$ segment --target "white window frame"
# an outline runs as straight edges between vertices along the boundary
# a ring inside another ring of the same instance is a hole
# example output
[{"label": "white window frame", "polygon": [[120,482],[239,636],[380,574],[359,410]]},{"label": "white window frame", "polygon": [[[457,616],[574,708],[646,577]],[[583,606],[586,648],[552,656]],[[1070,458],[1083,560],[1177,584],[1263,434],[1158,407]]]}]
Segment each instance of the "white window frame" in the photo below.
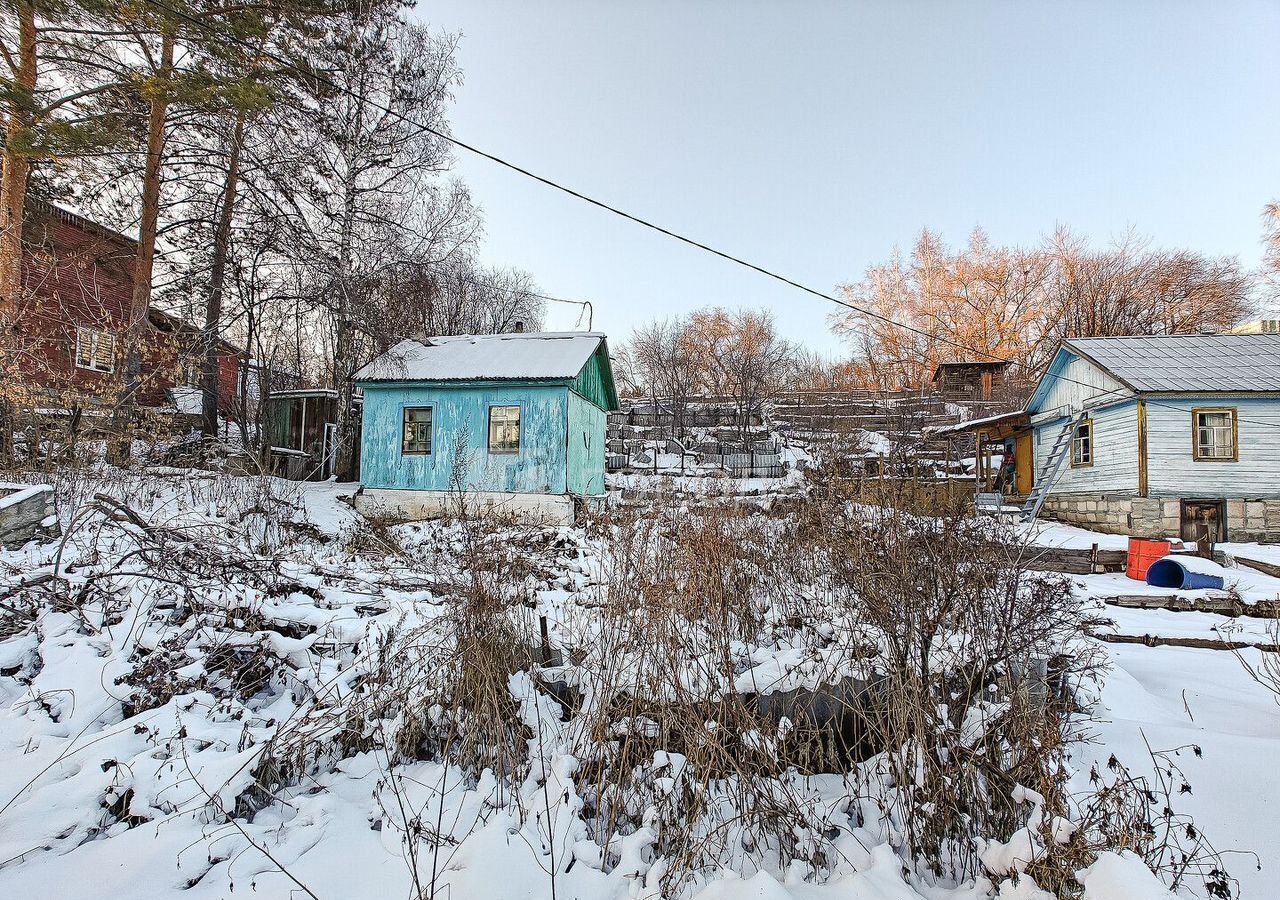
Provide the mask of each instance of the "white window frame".
[{"label": "white window frame", "polygon": [[[488,453],[513,455],[519,453],[523,445],[523,408],[522,404],[491,404],[489,408],[487,445]],[[495,447],[495,437],[504,431],[513,428],[515,431],[515,446],[509,446],[509,441],[505,441]],[[514,409],[514,417],[509,416]]]},{"label": "white window frame", "polygon": [[103,373],[112,373],[114,369],[116,346],[116,337],[114,333],[89,326],[76,326],[76,342],[74,356],[74,363],[77,368]]},{"label": "white window frame", "polygon": [[1091,419],[1087,419],[1075,428],[1072,436],[1070,464],[1072,468],[1079,468],[1092,467],[1095,453],[1093,423]]}]

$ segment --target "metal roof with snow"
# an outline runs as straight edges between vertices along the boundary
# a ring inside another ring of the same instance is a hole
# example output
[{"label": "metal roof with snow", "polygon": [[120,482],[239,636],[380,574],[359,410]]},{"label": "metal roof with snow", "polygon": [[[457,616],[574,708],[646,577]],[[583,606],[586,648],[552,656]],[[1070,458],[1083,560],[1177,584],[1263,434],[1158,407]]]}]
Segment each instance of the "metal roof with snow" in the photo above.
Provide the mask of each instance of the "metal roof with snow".
[{"label": "metal roof with snow", "polygon": [[1280,334],[1197,334],[1082,338],[1064,341],[1064,349],[1094,363],[1135,392],[1280,392]]},{"label": "metal roof with snow", "polygon": [[397,381],[570,380],[576,377],[603,342],[605,335],[595,332],[520,332],[491,335],[438,336],[403,340],[381,356],[355,372],[353,379],[358,382]]}]

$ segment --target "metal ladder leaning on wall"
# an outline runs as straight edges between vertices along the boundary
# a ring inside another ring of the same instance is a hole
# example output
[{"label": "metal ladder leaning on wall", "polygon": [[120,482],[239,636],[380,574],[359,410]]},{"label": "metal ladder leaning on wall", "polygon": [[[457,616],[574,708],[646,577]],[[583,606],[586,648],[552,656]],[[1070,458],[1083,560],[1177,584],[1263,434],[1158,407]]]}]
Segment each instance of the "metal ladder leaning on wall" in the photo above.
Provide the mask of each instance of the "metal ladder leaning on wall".
[{"label": "metal ladder leaning on wall", "polygon": [[1077,429],[1087,416],[1082,410],[1066,424],[1054,443],[1044,464],[1035,474],[1035,483],[1019,514],[1019,521],[1026,523],[1033,522],[1037,517],[1047,495],[1052,488],[1065,462],[1069,458],[1073,438]]}]

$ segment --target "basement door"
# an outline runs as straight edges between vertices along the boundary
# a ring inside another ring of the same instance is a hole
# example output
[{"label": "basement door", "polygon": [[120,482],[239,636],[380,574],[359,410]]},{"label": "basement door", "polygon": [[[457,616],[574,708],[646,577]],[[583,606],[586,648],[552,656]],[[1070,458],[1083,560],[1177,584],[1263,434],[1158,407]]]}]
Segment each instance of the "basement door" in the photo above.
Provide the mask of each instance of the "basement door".
[{"label": "basement door", "polygon": [[1181,517],[1180,526],[1180,535],[1183,540],[1195,541],[1205,538],[1214,543],[1227,541],[1226,500],[1182,500],[1180,506]]}]

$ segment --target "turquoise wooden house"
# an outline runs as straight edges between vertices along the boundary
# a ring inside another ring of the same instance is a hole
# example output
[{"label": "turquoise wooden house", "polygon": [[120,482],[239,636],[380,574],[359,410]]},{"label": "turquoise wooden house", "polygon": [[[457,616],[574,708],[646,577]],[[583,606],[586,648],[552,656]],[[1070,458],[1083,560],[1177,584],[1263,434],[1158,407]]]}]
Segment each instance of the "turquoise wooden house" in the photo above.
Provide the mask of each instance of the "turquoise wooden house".
[{"label": "turquoise wooden house", "polygon": [[414,518],[442,514],[460,491],[474,504],[526,521],[573,522],[575,500],[603,496],[607,413],[619,407],[604,334],[543,332],[472,336],[451,336],[404,340],[353,375],[364,397],[358,508],[368,512]]}]

